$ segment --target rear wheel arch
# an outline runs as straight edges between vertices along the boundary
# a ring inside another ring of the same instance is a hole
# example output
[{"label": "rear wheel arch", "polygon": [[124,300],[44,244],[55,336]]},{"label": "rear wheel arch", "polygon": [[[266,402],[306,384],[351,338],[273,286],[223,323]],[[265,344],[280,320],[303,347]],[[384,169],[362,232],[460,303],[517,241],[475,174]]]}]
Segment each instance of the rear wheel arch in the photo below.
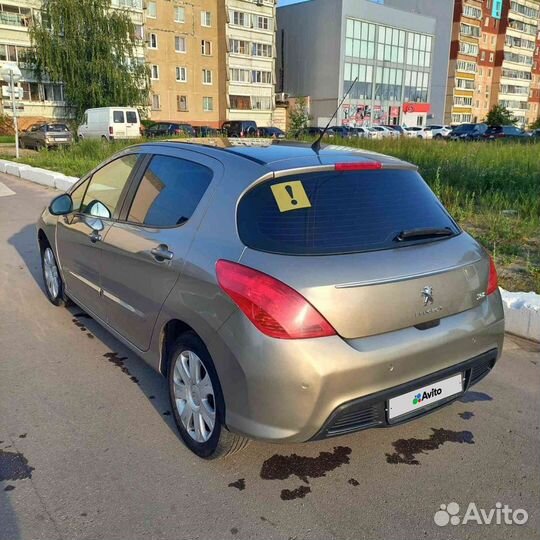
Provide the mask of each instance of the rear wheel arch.
[{"label": "rear wheel arch", "polygon": [[200,337],[194,329],[186,323],[178,319],[171,319],[161,328],[160,343],[160,361],[159,370],[162,375],[167,377],[170,360],[170,354],[178,336],[186,332],[193,332],[201,339]]}]

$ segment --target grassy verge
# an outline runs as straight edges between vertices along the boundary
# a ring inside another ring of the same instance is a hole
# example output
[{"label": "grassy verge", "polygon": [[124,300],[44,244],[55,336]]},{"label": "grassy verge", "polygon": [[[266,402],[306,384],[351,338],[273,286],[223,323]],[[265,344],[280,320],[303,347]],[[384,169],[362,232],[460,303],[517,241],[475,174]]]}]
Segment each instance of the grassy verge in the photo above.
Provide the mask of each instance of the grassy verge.
[{"label": "grassy verge", "polygon": [[0,135],[0,143],[13,143],[15,142],[15,138],[14,136],[4,135]]},{"label": "grassy verge", "polygon": [[[436,194],[463,228],[474,236],[494,255],[500,274],[501,285],[510,290],[533,290],[540,293],[540,145],[532,145],[505,143],[453,143],[407,139],[373,141],[361,139],[355,141],[338,141],[338,143],[368,149],[397,157],[418,165],[421,173]],[[110,144],[99,141],[82,141],[71,148],[54,151],[46,151],[22,157],[21,161],[31,165],[50,169],[74,176],[80,176],[90,170],[112,154],[133,143],[117,142]]]}]

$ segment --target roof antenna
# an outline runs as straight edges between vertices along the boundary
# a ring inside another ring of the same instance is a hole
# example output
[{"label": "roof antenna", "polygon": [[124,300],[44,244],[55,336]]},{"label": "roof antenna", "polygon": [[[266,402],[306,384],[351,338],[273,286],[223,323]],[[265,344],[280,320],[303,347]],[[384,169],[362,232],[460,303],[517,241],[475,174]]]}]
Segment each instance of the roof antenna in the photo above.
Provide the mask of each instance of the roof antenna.
[{"label": "roof antenna", "polygon": [[358,80],[358,75],[350,86],[348,90],[340,102],[337,108],[330,119],[328,123],[319,136],[311,146],[312,150],[318,155],[320,150],[321,145],[321,141],[327,131],[329,127],[342,105],[345,100],[348,96],[352,89],[354,85]]}]

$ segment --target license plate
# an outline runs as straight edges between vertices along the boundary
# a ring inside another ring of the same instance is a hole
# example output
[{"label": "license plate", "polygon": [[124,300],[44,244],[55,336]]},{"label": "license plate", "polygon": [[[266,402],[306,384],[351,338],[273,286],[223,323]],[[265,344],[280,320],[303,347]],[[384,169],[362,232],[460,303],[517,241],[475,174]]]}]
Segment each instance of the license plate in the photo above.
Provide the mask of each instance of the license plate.
[{"label": "license plate", "polygon": [[58,137],[54,139],[57,142],[65,142],[69,139],[65,138],[60,138]]},{"label": "license plate", "polygon": [[460,393],[463,391],[463,382],[461,373],[446,379],[432,383],[401,395],[390,399],[388,403],[388,414],[390,419],[415,411],[420,410],[427,406]]}]

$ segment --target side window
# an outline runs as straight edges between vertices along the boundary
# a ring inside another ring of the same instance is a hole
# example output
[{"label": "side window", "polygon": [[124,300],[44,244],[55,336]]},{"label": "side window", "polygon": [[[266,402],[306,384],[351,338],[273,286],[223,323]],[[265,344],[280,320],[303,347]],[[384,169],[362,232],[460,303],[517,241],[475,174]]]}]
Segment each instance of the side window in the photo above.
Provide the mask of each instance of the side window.
[{"label": "side window", "polygon": [[70,193],[73,203],[73,212],[79,212],[81,207],[82,201],[87,187],[89,182],[88,178],[78,186]]},{"label": "side window", "polygon": [[138,159],[138,155],[134,154],[130,154],[117,159],[109,163],[97,171],[92,177],[89,184],[81,206],[80,212],[98,217],[109,218],[113,216],[123,190],[132,171]]},{"label": "side window", "polygon": [[127,111],[126,114],[126,119],[128,123],[136,123],[138,122],[137,113],[134,111]]},{"label": "side window", "polygon": [[116,123],[124,123],[124,112],[122,111],[113,111],[113,122]]},{"label": "side window", "polygon": [[172,227],[182,224],[190,219],[211,181],[213,173],[209,168],[191,161],[165,156],[154,156],[151,161],[141,181],[132,203],[127,220],[149,226]]}]

